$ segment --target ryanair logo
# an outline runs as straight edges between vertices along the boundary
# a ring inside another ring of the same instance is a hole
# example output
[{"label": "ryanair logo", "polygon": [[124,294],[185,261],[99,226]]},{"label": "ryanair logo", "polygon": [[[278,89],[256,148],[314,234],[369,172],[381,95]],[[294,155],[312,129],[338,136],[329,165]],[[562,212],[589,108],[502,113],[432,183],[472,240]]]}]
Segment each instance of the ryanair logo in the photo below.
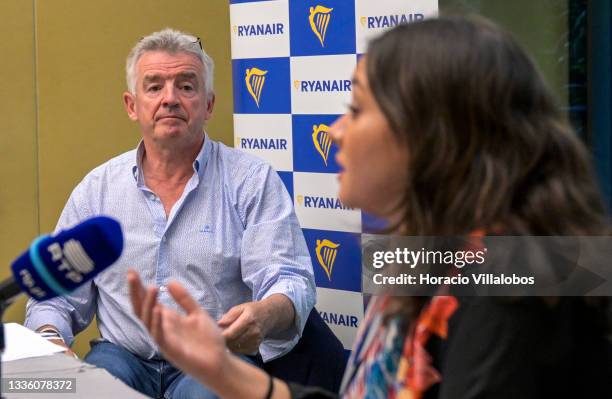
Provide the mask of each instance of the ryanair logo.
[{"label": "ryanair logo", "polygon": [[413,13],[409,14],[384,15],[380,16],[362,16],[360,19],[361,26],[368,29],[389,28],[394,27],[401,24],[406,24],[412,22],[419,21],[424,19],[424,15],[420,13]]},{"label": "ryanair logo", "polygon": [[328,197],[323,197],[303,195],[298,195],[296,198],[299,205],[307,208],[330,209],[352,210],[354,209],[342,204],[338,198]]},{"label": "ryanair logo", "polygon": [[314,145],[317,151],[321,156],[324,162],[327,167],[327,162],[332,142],[329,132],[329,126],[322,124],[317,125],[313,125],[313,129],[312,138]]},{"label": "ryanair logo", "polygon": [[320,5],[316,5],[318,6],[309,8],[310,13],[308,18],[311,28],[313,32],[319,40],[323,48],[327,29],[330,21],[332,8],[328,8]]},{"label": "ryanair logo", "polygon": [[243,149],[275,150],[287,150],[287,139],[279,138],[255,138],[235,137],[235,147]]},{"label": "ryanair logo", "polygon": [[344,92],[351,91],[351,86],[352,82],[349,80],[344,80],[340,79],[338,80],[294,80],[293,84],[295,89],[301,92]]},{"label": "ryanair logo", "polygon": [[273,23],[271,24],[266,24],[244,25],[236,25],[232,26],[234,34],[239,37],[256,36],[263,36],[280,35],[284,34],[284,25],[281,23]]},{"label": "ryanair logo", "polygon": [[317,240],[316,243],[315,253],[320,266],[324,269],[330,281],[335,261],[340,244],[338,244],[326,239],[322,240]]},{"label": "ryanair logo", "polygon": [[333,324],[339,326],[344,326],[358,328],[358,319],[356,316],[348,314],[343,314],[332,312],[319,311],[320,315],[324,321],[328,324]]},{"label": "ryanair logo", "polygon": [[260,97],[262,92],[266,77],[268,71],[264,71],[254,67],[249,69],[247,67],[245,78],[247,89],[250,94],[255,101],[258,108],[259,108]]}]

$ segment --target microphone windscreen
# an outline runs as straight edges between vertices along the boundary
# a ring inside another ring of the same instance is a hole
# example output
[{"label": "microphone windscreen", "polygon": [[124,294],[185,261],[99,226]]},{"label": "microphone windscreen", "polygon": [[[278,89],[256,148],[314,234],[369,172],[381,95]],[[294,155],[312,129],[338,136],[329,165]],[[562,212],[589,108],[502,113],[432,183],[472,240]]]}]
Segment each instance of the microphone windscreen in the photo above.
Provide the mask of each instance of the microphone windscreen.
[{"label": "microphone windscreen", "polygon": [[100,272],[115,262],[121,255],[123,248],[123,236],[121,228],[117,221],[109,217],[99,216],[86,220],[70,229],[60,231],[52,236],[41,236],[33,242],[29,250],[22,254],[11,266],[15,279],[26,293],[38,300],[45,300],[60,295],[66,295],[95,276]]}]

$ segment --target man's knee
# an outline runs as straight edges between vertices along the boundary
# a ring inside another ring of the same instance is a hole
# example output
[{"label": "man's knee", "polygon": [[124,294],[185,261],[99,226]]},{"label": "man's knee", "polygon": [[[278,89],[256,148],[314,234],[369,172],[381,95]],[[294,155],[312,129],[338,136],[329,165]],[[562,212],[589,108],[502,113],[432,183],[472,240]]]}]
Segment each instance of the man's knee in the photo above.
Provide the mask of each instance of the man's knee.
[{"label": "man's knee", "polygon": [[113,344],[109,342],[101,342],[94,345],[84,359],[85,362],[104,369],[114,376],[130,386],[137,389],[143,376],[137,372],[141,368],[138,364],[139,361],[137,357],[125,349]]}]

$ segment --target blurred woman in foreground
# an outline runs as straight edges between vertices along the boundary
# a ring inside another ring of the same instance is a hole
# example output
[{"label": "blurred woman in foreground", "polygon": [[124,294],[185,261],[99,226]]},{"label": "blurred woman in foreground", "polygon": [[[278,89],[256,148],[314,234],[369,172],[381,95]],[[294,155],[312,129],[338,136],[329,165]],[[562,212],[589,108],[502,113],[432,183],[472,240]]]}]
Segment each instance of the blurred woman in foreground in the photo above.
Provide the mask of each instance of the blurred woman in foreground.
[{"label": "blurred woman in foreground", "polygon": [[[602,203],[589,164],[588,153],[568,125],[532,62],[511,36],[487,21],[461,18],[439,18],[397,27],[372,42],[367,56],[360,60],[353,78],[353,98],[349,111],[333,125],[331,134],[337,145],[341,202],[387,219],[397,234],[416,236],[466,236],[475,234],[534,235],[606,235],[607,229]],[[495,298],[416,297],[381,297],[372,300],[361,326],[340,395],[351,398],[544,398],[611,397],[605,392],[605,353],[610,344],[606,339],[605,306],[587,303],[583,298],[521,298],[506,303]],[[265,372],[243,362],[226,350],[220,329],[177,282],[167,287],[186,315],[155,303],[155,288],[143,289],[135,272],[129,274],[134,309],[153,336],[166,358],[222,396],[229,398],[329,397],[324,393],[270,379]]]}]

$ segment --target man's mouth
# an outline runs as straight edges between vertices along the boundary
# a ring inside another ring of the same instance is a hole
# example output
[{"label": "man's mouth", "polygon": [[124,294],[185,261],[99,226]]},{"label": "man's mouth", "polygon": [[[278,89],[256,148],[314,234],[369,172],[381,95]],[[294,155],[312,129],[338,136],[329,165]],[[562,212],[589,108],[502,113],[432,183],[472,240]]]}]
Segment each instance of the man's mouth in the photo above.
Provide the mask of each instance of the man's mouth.
[{"label": "man's mouth", "polygon": [[184,121],[185,119],[183,117],[176,115],[164,115],[166,116],[162,116],[157,119],[159,122],[159,120],[168,119],[176,119]]}]

